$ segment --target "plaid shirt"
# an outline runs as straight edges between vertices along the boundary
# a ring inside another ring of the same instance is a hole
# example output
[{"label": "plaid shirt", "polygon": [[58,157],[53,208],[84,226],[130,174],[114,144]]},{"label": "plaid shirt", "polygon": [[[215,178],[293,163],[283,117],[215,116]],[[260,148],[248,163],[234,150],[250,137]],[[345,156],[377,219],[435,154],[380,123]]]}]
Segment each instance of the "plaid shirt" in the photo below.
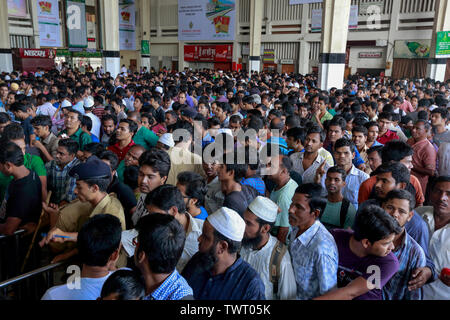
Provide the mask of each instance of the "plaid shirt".
[{"label": "plaid shirt", "polygon": [[76,185],[76,179],[69,176],[69,171],[81,162],[76,158],[62,169],[58,166],[54,160],[46,164],[47,176],[48,190],[52,192],[51,202],[58,204],[63,201],[71,202],[77,198],[74,192]]},{"label": "plaid shirt", "polygon": [[193,296],[193,291],[185,279],[175,270],[161,285],[161,286],[152,293],[142,300],[181,300],[187,296]]},{"label": "plaid shirt", "polygon": [[397,258],[400,266],[398,270],[382,289],[383,296],[383,300],[422,300],[422,288],[411,291],[408,290],[408,283],[411,279],[412,272],[417,268],[421,268],[426,266],[426,259],[424,251],[421,247],[405,230],[405,235],[402,243],[398,249],[392,252]]}]

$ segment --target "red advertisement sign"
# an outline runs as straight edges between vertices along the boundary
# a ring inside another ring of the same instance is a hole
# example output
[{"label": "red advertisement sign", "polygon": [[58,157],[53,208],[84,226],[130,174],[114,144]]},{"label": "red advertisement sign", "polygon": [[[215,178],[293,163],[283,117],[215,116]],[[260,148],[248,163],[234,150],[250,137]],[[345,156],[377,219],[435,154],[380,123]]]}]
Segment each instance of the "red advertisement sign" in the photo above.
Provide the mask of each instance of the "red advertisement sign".
[{"label": "red advertisement sign", "polygon": [[233,53],[233,45],[184,45],[184,61],[201,62],[231,62]]},{"label": "red advertisement sign", "polygon": [[23,58],[36,58],[51,59],[55,58],[56,54],[56,51],[52,49],[25,49],[21,48],[20,50],[19,48],[20,57]]}]

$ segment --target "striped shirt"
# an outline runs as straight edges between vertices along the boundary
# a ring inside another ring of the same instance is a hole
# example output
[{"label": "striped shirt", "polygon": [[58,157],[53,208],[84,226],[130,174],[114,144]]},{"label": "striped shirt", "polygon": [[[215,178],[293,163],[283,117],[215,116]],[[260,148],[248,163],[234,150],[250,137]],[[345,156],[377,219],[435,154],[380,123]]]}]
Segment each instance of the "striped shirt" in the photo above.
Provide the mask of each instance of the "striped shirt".
[{"label": "striped shirt", "polygon": [[187,296],[193,296],[193,292],[192,289],[184,278],[175,270],[156,290],[142,300],[181,300]]},{"label": "striped shirt", "polygon": [[260,177],[254,176],[255,177],[246,178],[248,179],[243,178],[240,183],[243,185],[246,185],[252,187],[256,190],[258,191],[258,193],[264,196],[265,195],[266,187],[264,182]]},{"label": "striped shirt", "polygon": [[75,195],[74,191],[76,187],[76,179],[69,176],[69,172],[73,167],[77,166],[80,162],[76,157],[74,160],[61,169],[54,160],[46,164],[48,189],[50,191],[52,191],[52,197],[51,202],[58,204],[63,201],[69,202],[69,203],[76,199],[77,196]]}]

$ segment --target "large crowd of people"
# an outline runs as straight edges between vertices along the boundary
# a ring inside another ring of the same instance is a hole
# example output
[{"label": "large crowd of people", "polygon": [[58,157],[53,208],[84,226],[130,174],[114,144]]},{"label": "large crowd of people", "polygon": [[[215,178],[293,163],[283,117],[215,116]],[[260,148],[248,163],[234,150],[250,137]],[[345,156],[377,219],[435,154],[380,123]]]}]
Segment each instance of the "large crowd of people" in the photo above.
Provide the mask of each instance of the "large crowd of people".
[{"label": "large crowd of people", "polygon": [[361,300],[450,300],[450,84],[426,79],[395,79],[355,75],[344,81],[342,89],[320,90],[316,75],[281,74],[274,72],[251,73],[198,70],[122,73],[115,78],[101,70],[84,74],[65,65],[58,69],[33,73],[21,72],[1,73],[0,81],[0,234],[11,235],[21,228],[30,233],[47,231],[38,244],[51,255],[51,262],[76,261],[81,267],[80,287],[73,289],[68,283],[47,289],[43,300]]}]

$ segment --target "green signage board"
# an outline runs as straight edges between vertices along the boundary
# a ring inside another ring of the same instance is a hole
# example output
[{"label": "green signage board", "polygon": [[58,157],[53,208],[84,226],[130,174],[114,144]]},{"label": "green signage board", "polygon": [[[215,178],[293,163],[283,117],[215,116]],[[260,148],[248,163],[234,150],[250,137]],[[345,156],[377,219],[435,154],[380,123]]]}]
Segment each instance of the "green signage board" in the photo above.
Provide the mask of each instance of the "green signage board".
[{"label": "green signage board", "polygon": [[56,55],[59,56],[68,56],[68,57],[72,56],[71,52],[69,50],[65,49],[57,49],[56,51]]},{"label": "green signage board", "polygon": [[141,43],[141,54],[144,55],[150,55],[150,45],[148,40],[142,40]]},{"label": "green signage board", "polygon": [[450,31],[445,31],[441,32],[438,32],[437,34],[436,53],[436,57],[439,58],[450,58]]}]

